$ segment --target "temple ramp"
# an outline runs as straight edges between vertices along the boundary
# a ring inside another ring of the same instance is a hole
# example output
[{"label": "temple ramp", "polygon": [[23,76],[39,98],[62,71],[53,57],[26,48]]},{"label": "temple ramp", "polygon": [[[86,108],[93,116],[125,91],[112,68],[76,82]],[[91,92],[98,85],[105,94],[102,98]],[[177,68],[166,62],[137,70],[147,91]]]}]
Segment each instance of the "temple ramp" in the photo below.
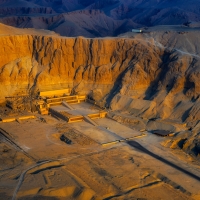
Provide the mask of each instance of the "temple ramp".
[{"label": "temple ramp", "polygon": [[90,123],[95,126],[98,126],[98,124],[93,120],[89,117],[85,115],[86,116],[83,116],[85,120],[86,121]]},{"label": "temple ramp", "polygon": [[64,101],[62,101],[62,105],[70,109],[70,110],[74,110],[74,108],[66,102]]}]

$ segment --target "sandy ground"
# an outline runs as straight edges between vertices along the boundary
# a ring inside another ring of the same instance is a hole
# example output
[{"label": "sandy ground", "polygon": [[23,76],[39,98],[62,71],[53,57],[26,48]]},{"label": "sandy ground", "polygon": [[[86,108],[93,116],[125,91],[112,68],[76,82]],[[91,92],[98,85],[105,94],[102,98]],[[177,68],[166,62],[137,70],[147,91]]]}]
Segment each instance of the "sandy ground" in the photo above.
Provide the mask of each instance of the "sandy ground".
[{"label": "sandy ground", "polygon": [[[134,137],[142,134],[138,131],[134,130],[107,118],[99,119],[94,120],[99,126],[94,126],[86,121],[68,124],[64,121],[56,119],[50,116],[43,116],[37,115],[36,119],[25,120],[21,122],[0,123],[1,132],[5,130],[8,137],[16,143],[9,143],[1,134],[0,152],[1,156],[0,169],[0,199],[77,199],[81,200],[98,199],[146,199],[150,200],[171,199],[183,200],[194,199],[199,199],[200,183],[200,167],[182,152],[165,148],[160,143],[166,140],[146,132],[144,136],[127,141],[104,145],[102,144],[120,139]],[[73,141],[71,145],[66,144],[60,140],[60,135],[64,133]],[[76,108],[77,112],[82,112],[84,109],[89,110],[88,104],[82,107],[80,103]]]}]

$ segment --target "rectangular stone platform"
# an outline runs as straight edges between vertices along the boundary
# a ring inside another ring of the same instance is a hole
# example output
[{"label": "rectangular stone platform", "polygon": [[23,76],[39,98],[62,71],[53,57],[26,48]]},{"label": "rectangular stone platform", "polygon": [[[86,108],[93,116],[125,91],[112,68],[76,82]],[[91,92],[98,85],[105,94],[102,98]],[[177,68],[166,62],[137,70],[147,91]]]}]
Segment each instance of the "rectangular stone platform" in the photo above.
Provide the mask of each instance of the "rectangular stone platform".
[{"label": "rectangular stone platform", "polygon": [[71,91],[72,90],[68,88],[68,89],[55,90],[49,91],[41,91],[39,92],[39,96],[44,97],[50,97],[57,96],[70,95]]},{"label": "rectangular stone platform", "polygon": [[[106,117],[107,112],[96,109],[90,109],[94,106],[90,104],[84,102],[84,103],[72,105],[74,106],[69,108],[67,106],[61,105],[50,107],[49,111],[54,115],[68,122],[69,123],[75,122],[79,122],[87,119],[93,119],[102,118]],[[90,123],[92,121],[88,120],[86,120]]]},{"label": "rectangular stone platform", "polygon": [[0,118],[0,121],[3,122],[11,122],[19,120],[24,120],[37,118],[33,115],[26,115],[24,116],[20,116],[12,117]]}]

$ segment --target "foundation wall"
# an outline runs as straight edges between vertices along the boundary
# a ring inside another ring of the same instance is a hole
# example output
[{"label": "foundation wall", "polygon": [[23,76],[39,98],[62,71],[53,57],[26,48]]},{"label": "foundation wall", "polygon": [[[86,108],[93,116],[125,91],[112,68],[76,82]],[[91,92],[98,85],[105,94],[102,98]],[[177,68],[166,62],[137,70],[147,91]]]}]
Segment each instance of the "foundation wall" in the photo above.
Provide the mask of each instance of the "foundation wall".
[{"label": "foundation wall", "polygon": [[70,95],[71,91],[71,89],[61,89],[63,90],[58,90],[48,91],[44,91],[39,93],[39,96],[49,97],[59,95],[61,96],[66,95]]},{"label": "foundation wall", "polygon": [[49,111],[54,115],[62,119],[63,120],[68,122],[69,123],[77,122],[82,121],[83,121],[84,117],[82,116],[74,116],[70,117],[72,116],[69,117],[65,116],[61,113],[54,110],[55,109],[50,108]]},{"label": "foundation wall", "polygon": [[62,114],[58,112],[51,108],[49,109],[50,113],[51,113],[56,116],[62,119],[63,120],[68,122],[68,120],[69,122],[68,117],[63,116]]},{"label": "foundation wall", "polygon": [[18,120],[16,119],[23,120],[32,119],[37,118],[33,115],[29,115],[31,116],[22,116],[14,118],[1,118],[0,121],[3,122],[12,122]]},{"label": "foundation wall", "polygon": [[46,99],[47,104],[49,105],[48,107],[55,105],[61,105],[62,103],[62,101],[66,101],[68,103],[74,104],[82,102],[86,100],[86,96],[81,96],[75,95],[77,96],[69,96],[65,97],[55,98]]},{"label": "foundation wall", "polygon": [[107,113],[108,112],[98,112],[100,113],[91,114],[87,115],[88,117],[92,119],[99,118],[105,118]]},{"label": "foundation wall", "polygon": [[84,117],[82,116],[78,117],[70,117],[68,123],[78,122],[83,121]]}]

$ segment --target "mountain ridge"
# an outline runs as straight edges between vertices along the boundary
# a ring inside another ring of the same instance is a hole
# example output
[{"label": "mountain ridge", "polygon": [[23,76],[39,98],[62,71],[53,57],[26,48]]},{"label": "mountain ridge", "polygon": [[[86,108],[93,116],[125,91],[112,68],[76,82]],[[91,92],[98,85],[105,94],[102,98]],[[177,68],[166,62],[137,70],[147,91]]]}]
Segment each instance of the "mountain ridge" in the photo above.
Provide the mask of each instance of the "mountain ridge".
[{"label": "mountain ridge", "polygon": [[[45,0],[41,1],[35,0],[0,0],[0,22],[12,26],[24,28],[40,28],[52,30],[64,36],[76,36],[81,35],[87,37],[93,37],[116,36],[121,33],[129,31],[133,28],[160,25],[177,25],[185,24],[189,22],[196,22],[200,21],[200,0],[193,0],[188,3],[188,1],[176,1],[176,2],[169,0],[157,1],[153,0],[149,1],[143,0],[132,1],[118,0],[90,0],[86,1],[78,0],[70,1],[72,0],[63,0],[49,1]],[[103,21],[107,22],[112,21],[112,24],[119,24],[117,27],[108,26],[107,31],[104,31],[104,26],[99,25]],[[58,15],[71,15],[67,19],[63,18],[60,22]],[[53,19],[57,21],[55,26],[50,23]],[[85,22],[89,24],[89,26],[85,26]],[[95,17],[98,12],[99,18]],[[65,26],[65,31],[61,30]],[[81,22],[77,23],[75,19]],[[38,23],[34,23],[35,19]],[[123,26],[119,25],[123,22]],[[86,12],[89,17],[86,16]],[[42,16],[44,20],[41,19]],[[68,25],[69,22],[71,26]]]}]

